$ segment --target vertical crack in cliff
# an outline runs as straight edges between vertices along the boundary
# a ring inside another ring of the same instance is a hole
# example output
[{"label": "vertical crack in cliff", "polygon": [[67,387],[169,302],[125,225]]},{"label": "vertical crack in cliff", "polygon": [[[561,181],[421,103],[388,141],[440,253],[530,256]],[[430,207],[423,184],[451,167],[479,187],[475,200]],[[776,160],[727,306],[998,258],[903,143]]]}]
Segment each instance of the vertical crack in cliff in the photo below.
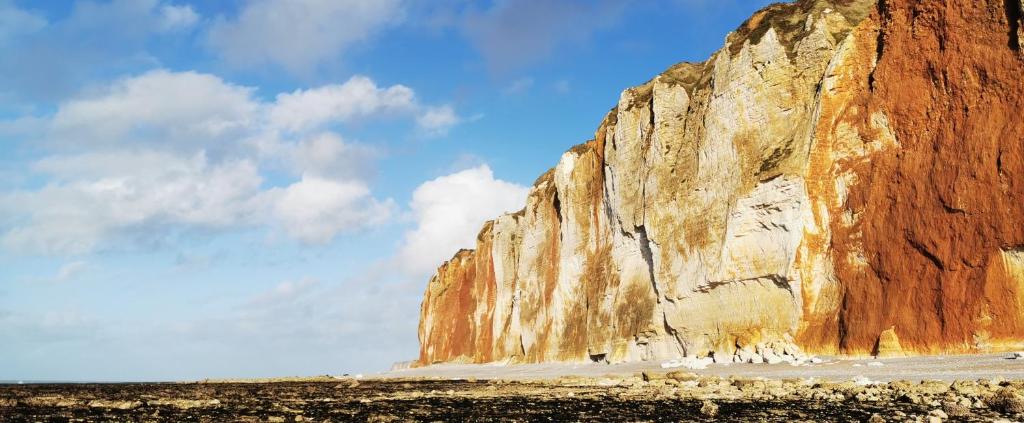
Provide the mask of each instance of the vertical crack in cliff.
[{"label": "vertical crack in cliff", "polygon": [[556,215],[556,217],[560,225],[563,222],[562,207],[559,194],[556,187],[554,191],[552,205]]},{"label": "vertical crack in cliff", "polygon": [[1008,46],[1015,51],[1020,51],[1022,40],[1024,36],[1021,32],[1022,21],[1024,21],[1024,12],[1022,12],[1022,4],[1021,0],[1004,0],[1004,6],[1005,12],[1008,22]]},{"label": "vertical crack in cliff", "polygon": [[640,225],[635,228],[639,238],[639,244],[641,253],[648,267],[650,281],[658,303],[661,303],[661,296],[656,283],[655,272],[655,267],[653,257],[653,251],[651,247],[651,242],[648,236],[645,225]]},{"label": "vertical crack in cliff", "polygon": [[[556,185],[553,190],[554,191],[553,196],[552,205],[558,225],[558,229],[559,241],[560,243],[564,242],[564,236],[565,234],[563,229],[565,225],[563,225],[563,221],[562,206],[559,193]],[[551,183],[554,185],[554,182]]]},{"label": "vertical crack in cliff", "polygon": [[[875,57],[871,67],[871,71],[868,75],[868,86],[870,91],[875,92],[875,74],[878,64],[881,60],[885,50],[885,40],[883,31],[878,31],[876,38],[876,46]],[[887,20],[891,18],[887,0],[879,0],[878,9],[880,15],[882,19]]]}]

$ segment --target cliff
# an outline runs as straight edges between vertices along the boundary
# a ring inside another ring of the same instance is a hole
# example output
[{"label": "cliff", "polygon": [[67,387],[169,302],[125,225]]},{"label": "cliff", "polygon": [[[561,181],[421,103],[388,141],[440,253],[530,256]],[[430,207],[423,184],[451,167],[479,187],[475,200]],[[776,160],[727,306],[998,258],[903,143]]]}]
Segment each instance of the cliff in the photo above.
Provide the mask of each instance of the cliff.
[{"label": "cliff", "polygon": [[524,210],[485,224],[474,251],[461,251],[431,278],[421,309],[419,365],[440,362],[630,361],[712,356],[717,360],[796,351],[847,355],[976,352],[1014,348],[1024,344],[1024,64],[1021,0],[803,0],[766,7],[728,36],[724,47],[704,63],[676,65],[647,83],[624,91],[617,106],[604,118],[593,139],[563,154],[557,166],[536,181]]}]

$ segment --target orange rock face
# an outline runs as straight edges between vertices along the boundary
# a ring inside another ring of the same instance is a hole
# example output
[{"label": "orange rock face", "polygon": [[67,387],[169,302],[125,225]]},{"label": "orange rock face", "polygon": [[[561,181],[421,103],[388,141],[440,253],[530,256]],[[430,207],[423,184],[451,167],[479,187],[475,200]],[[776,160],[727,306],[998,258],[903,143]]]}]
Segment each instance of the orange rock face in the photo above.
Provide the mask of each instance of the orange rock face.
[{"label": "orange rock face", "polygon": [[[845,351],[864,351],[886,327],[896,326],[904,349],[922,352],[969,351],[1020,341],[1024,333],[1019,260],[1024,242],[1024,76],[1024,62],[1019,41],[1020,2],[989,0],[886,0],[877,15],[882,29],[877,49],[880,53],[865,104],[868,109],[885,111],[900,146],[854,169],[861,182],[849,195],[849,208],[863,214],[858,227],[868,269],[835,266],[844,289],[844,305],[839,313],[840,348]],[[854,240],[840,239],[837,250]]]},{"label": "orange rock face", "polygon": [[806,0],[767,7],[742,25],[706,63],[677,65],[644,85],[628,90],[601,124],[594,139],[566,153],[554,169],[537,180],[524,211],[489,222],[479,236],[477,250],[457,253],[431,280],[421,310],[419,364],[454,362],[640,361],[702,356],[731,360],[792,355],[794,351],[841,354],[976,352],[1019,348],[1024,342],[1024,79],[1022,8],[1020,0]]}]

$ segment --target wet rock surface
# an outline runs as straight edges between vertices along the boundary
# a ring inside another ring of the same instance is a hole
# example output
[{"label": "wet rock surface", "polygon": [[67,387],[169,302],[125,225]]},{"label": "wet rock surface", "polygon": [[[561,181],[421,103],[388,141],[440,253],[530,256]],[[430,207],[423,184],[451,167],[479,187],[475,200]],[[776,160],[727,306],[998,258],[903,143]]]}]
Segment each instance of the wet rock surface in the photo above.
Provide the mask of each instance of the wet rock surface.
[{"label": "wet rock surface", "polygon": [[863,386],[852,382],[816,382],[812,380],[781,380],[702,377],[677,372],[669,374],[597,379],[573,377],[531,382],[448,380],[354,380],[264,383],[86,384],[0,385],[0,421],[184,421],[276,421],[280,422],[341,421],[699,421],[900,421],[1018,421],[1024,417],[1020,404],[1024,383],[995,380],[915,383],[901,381]]}]

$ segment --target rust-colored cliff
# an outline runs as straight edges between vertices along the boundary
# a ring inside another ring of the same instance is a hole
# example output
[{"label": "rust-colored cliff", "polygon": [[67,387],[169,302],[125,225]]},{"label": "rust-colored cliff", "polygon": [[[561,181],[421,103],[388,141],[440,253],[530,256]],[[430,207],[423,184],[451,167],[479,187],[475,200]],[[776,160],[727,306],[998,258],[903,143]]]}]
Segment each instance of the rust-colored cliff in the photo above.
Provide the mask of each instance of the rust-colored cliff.
[{"label": "rust-colored cliff", "polygon": [[1024,346],[1024,79],[1022,4],[1020,0],[805,0],[770,6],[747,20],[706,63],[677,65],[642,86],[626,90],[590,141],[564,154],[557,167],[537,180],[524,210],[486,224],[475,251],[461,251],[432,277],[422,306],[419,363],[516,361],[659,360],[694,355],[741,361],[802,351],[858,355],[990,351]]}]

